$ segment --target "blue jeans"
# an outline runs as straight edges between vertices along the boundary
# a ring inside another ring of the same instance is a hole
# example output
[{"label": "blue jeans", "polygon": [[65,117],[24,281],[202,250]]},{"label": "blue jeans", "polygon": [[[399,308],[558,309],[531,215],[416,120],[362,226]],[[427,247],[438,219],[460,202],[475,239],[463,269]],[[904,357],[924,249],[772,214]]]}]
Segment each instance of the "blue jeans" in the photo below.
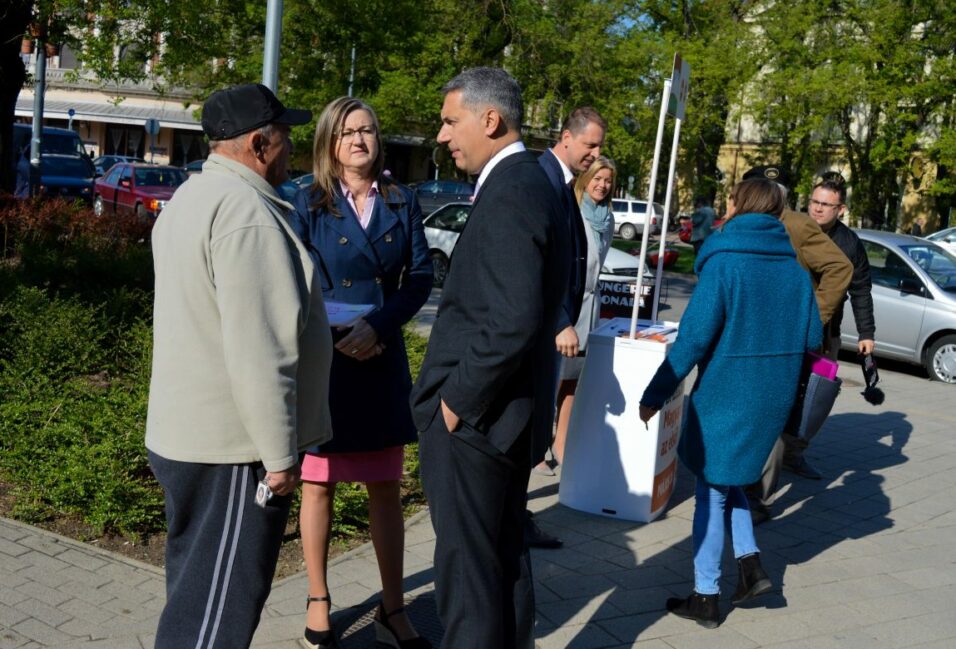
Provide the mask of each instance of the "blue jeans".
[{"label": "blue jeans", "polygon": [[701,595],[719,594],[720,565],[725,533],[729,529],[732,539],[736,559],[759,551],[756,545],[748,502],[743,487],[737,486],[711,485],[699,477],[696,483],[696,500],[693,524],[694,564],[695,572],[695,591]]}]

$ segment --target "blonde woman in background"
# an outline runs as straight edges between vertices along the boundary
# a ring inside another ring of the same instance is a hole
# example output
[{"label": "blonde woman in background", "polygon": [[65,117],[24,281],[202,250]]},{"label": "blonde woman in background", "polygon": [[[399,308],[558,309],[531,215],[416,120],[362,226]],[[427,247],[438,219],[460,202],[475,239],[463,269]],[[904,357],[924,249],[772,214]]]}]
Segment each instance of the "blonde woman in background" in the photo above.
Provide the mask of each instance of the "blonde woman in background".
[{"label": "blonde woman in background", "polygon": [[557,401],[557,423],[552,452],[557,462],[562,463],[568,425],[578,380],[583,367],[588,335],[598,321],[600,308],[599,276],[610,247],[614,229],[614,221],[611,209],[611,200],[616,178],[616,168],[612,160],[600,155],[587,170],[579,176],[575,184],[575,193],[584,223],[587,237],[587,271],[582,304],[579,317],[574,326],[581,350],[576,358],[563,358]]}]

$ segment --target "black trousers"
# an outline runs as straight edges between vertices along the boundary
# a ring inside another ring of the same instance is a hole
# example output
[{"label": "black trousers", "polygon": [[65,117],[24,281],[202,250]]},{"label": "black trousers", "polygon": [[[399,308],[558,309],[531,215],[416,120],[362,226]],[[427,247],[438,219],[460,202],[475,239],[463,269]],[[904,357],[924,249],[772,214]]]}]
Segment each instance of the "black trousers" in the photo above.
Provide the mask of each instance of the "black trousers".
[{"label": "black trousers", "polygon": [[266,473],[261,463],[238,465],[216,465],[172,461],[150,452],[149,461],[154,474],[164,490],[168,528],[166,552],[166,576],[167,602],[160,617],[155,644],[155,649],[233,649],[249,647],[270,589],[289,512],[292,496],[274,496],[264,509],[253,503],[257,484]]},{"label": "black trousers", "polygon": [[434,565],[437,607],[445,632],[442,644],[443,649],[529,649],[533,648],[534,598],[529,552],[524,542],[524,527],[528,480],[530,473],[530,424],[507,453],[501,453],[480,433],[466,426],[454,433],[448,433],[439,409],[430,427],[420,435],[421,477],[436,535],[436,544]]}]

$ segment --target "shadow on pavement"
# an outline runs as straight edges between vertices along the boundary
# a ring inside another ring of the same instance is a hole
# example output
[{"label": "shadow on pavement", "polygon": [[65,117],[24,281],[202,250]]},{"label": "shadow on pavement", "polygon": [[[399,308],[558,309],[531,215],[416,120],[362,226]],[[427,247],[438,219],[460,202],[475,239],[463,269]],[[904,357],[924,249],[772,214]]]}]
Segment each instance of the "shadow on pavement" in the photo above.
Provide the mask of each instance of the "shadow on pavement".
[{"label": "shadow on pavement", "polygon": [[[564,639],[568,648],[626,644],[651,638],[644,633],[668,614],[663,607],[668,596],[686,596],[693,588],[691,520],[669,514],[693,494],[694,477],[681,466],[676,488],[666,512],[656,521],[647,524],[631,523],[594,516],[554,505],[535,515],[544,529],[565,539],[565,547],[559,550],[537,550],[533,552],[538,618],[536,638],[546,637],[558,630],[572,633]],[[883,492],[882,470],[908,461],[902,452],[913,429],[902,412],[885,412],[877,414],[850,413],[833,415],[810,447],[810,457],[827,457],[815,462],[825,474],[839,478],[812,482],[784,473],[784,492],[773,509],[786,513],[754,530],[763,562],[775,585],[775,591],[745,606],[749,608],[785,608],[786,565],[804,563],[847,539],[857,539],[891,528],[889,497]],[[721,603],[722,619],[733,611],[729,596],[736,587],[737,572],[728,537],[722,562]],[[662,540],[635,550],[634,533]],[[693,630],[693,623],[670,616],[665,624],[686,625]],[[666,534],[662,526],[681,525],[684,532]],[[553,493],[550,487],[532,492],[532,497]]]},{"label": "shadow on pavement", "polygon": [[[821,481],[806,480],[784,471],[782,477],[790,482],[781,485],[781,495],[772,507],[775,512],[786,511],[758,529],[758,541],[762,547],[765,566],[776,584],[786,585],[786,566],[805,563],[845,540],[858,539],[892,528],[891,503],[883,488],[885,479],[880,472],[909,461],[903,451],[913,430],[904,413],[891,411],[875,414],[853,413],[837,414],[828,419],[825,429],[811,442],[808,455],[825,476]],[[767,606],[786,606],[784,595],[775,594],[767,598]]]}]

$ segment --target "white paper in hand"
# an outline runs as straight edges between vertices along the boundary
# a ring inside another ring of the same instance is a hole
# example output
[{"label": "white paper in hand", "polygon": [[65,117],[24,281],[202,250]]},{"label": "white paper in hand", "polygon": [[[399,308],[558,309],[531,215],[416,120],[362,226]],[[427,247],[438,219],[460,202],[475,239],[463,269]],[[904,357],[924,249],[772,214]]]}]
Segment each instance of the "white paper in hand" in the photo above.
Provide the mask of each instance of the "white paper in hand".
[{"label": "white paper in hand", "polygon": [[330,326],[335,327],[347,327],[352,325],[358,320],[374,310],[375,306],[370,304],[350,304],[326,300],[325,307]]}]

